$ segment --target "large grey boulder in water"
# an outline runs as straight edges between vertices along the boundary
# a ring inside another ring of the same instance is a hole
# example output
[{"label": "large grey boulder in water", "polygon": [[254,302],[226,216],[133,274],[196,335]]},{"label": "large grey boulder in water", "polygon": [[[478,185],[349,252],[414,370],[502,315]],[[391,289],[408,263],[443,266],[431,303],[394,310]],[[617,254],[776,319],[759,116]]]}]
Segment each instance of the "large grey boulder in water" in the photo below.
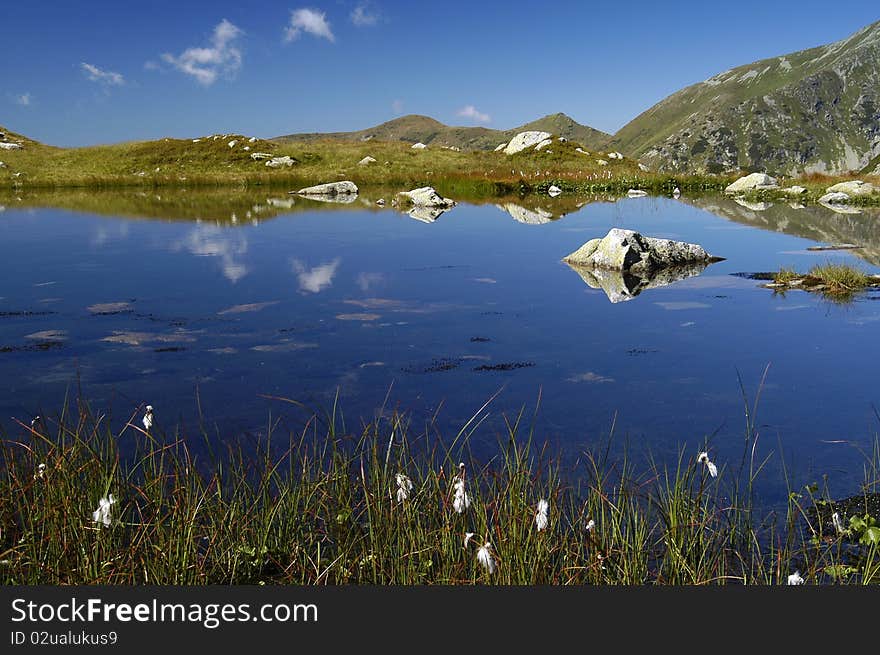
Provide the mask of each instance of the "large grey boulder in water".
[{"label": "large grey boulder in water", "polygon": [[339,181],[308,187],[301,189],[297,192],[299,195],[310,196],[332,196],[341,195],[358,194],[358,188],[355,183],[348,181]]},{"label": "large grey boulder in water", "polygon": [[563,259],[567,263],[592,268],[621,271],[643,276],[647,276],[659,269],[676,266],[683,266],[701,262],[710,263],[723,259],[708,254],[700,245],[684,242],[646,237],[635,231],[617,228],[613,228],[601,239],[592,239]]}]

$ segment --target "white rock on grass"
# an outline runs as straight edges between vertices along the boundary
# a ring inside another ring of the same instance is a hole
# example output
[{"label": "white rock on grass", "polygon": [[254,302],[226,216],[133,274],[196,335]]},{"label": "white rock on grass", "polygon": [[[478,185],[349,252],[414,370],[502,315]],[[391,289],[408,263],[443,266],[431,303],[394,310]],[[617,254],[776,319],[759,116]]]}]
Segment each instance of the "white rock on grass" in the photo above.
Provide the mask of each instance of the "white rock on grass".
[{"label": "white rock on grass", "polygon": [[642,172],[649,172],[650,168],[644,164],[639,162],[638,167]]},{"label": "white rock on grass", "polygon": [[840,192],[848,194],[850,196],[863,196],[870,195],[879,189],[872,184],[857,180],[852,180],[838,183],[826,189],[826,193],[831,193]]},{"label": "white rock on grass", "polygon": [[621,153],[615,151],[607,153],[608,158],[611,159],[615,159],[622,160],[624,157]]},{"label": "white rock on grass", "polygon": [[516,134],[502,151],[506,154],[512,155],[534,146],[543,141],[552,137],[551,133],[540,131],[526,131]]},{"label": "white rock on grass", "polygon": [[201,142],[201,139],[199,138],[195,138],[197,139],[192,139],[192,143],[197,143]]},{"label": "white rock on grass", "polygon": [[349,195],[358,193],[358,187],[353,181],[340,181],[317,185],[300,189],[297,193],[300,195],[312,195],[321,196],[328,195],[332,196],[341,195]]},{"label": "white rock on grass", "polygon": [[736,180],[725,188],[725,193],[739,193],[754,190],[763,190],[778,189],[777,179],[763,173],[752,173]]},{"label": "white rock on grass", "polygon": [[453,200],[445,198],[439,195],[433,187],[421,187],[405,192],[401,192],[397,195],[407,200],[414,205],[424,207],[452,207],[457,203]]},{"label": "white rock on grass", "polygon": [[494,148],[494,152],[498,152],[505,149],[507,147],[508,143],[509,142],[505,142],[500,144]]},{"label": "white rock on grass", "polygon": [[575,152],[586,155],[587,155],[591,154],[587,151],[580,147],[576,147],[575,150]]},{"label": "white rock on grass", "polygon": [[597,159],[596,162],[601,166],[607,166],[609,162],[603,159]]},{"label": "white rock on grass", "polygon": [[552,197],[556,197],[562,193],[562,191],[558,186],[554,185],[553,185],[549,187],[548,191],[548,195]]},{"label": "white rock on grass", "polygon": [[785,188],[781,189],[781,192],[787,195],[793,195],[791,196],[801,195],[809,191],[804,187],[795,185],[795,186]]},{"label": "white rock on grass", "polygon": [[413,149],[426,149],[427,145],[423,143],[419,142],[417,142],[410,147]]},{"label": "white rock on grass", "polygon": [[548,146],[552,144],[553,140],[548,138],[541,141],[537,144],[535,145],[534,149],[535,151],[539,151]]},{"label": "white rock on grass", "polygon": [[370,156],[366,156],[358,162],[359,167],[360,166],[364,166],[368,165],[377,161],[376,159]]},{"label": "white rock on grass", "polygon": [[850,200],[850,196],[846,193],[838,191],[827,193],[818,199],[818,203],[823,204],[831,205],[834,204],[845,204]]},{"label": "white rock on grass", "polygon": [[646,191],[637,189],[629,189],[627,192],[628,197],[633,198],[644,197],[648,195]]},{"label": "white rock on grass", "polygon": [[0,142],[0,148],[7,150],[12,150],[23,149],[22,145],[18,143],[8,142]]},{"label": "white rock on grass", "polygon": [[236,140],[232,140],[227,143],[228,147],[232,148],[239,142]]},{"label": "white rock on grass", "polygon": [[255,161],[274,158],[273,157],[272,153],[253,152],[255,153],[251,153],[250,157]]},{"label": "white rock on grass", "polygon": [[280,157],[273,157],[268,161],[264,162],[266,166],[272,168],[288,167],[293,166],[297,161],[288,156],[282,156]]},{"label": "white rock on grass", "polygon": [[255,137],[250,137],[248,140],[249,143],[253,143],[258,139]]}]

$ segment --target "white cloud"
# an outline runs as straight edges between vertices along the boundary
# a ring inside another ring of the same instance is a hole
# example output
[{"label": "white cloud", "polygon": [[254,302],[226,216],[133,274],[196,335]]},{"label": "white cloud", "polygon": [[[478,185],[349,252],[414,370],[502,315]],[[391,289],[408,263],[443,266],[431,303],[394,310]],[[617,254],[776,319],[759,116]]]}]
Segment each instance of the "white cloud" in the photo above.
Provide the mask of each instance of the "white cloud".
[{"label": "white cloud", "polygon": [[187,49],[176,57],[167,52],[161,55],[162,60],[172,65],[178,70],[193,77],[200,83],[206,86],[213,84],[221,73],[233,75],[241,68],[242,60],[242,53],[236,45],[236,40],[244,32],[225,18],[215,27],[211,40],[211,47],[204,48],[192,47]]},{"label": "white cloud", "polygon": [[302,8],[291,11],[290,25],[285,30],[284,42],[289,42],[298,38],[303,31],[319,38],[325,38],[331,42],[335,42],[335,38],[326,19],[326,14],[315,9]]},{"label": "white cloud", "polygon": [[332,281],[340,262],[339,257],[331,261],[312,268],[308,268],[299,260],[295,259],[291,260],[291,268],[297,275],[300,290],[304,292],[318,293],[332,285]]},{"label": "white cloud", "polygon": [[151,60],[149,60],[144,63],[143,69],[150,71],[162,70],[160,66],[157,62]]},{"label": "white cloud", "polygon": [[491,118],[488,114],[481,112],[473,105],[467,105],[457,112],[458,116],[471,119],[477,122],[486,123],[491,122]]},{"label": "white cloud", "polygon": [[22,106],[30,106],[32,101],[32,95],[28,92],[21,94],[14,97],[15,103]]},{"label": "white cloud", "polygon": [[81,67],[86,73],[89,80],[110,85],[123,85],[125,81],[122,74],[110,71],[106,71],[86,62],[81,62]]},{"label": "white cloud", "polygon": [[391,104],[392,112],[399,114],[403,112],[404,105],[402,100],[396,98]]},{"label": "white cloud", "polygon": [[375,25],[378,19],[378,15],[375,11],[371,10],[370,3],[366,2],[360,2],[350,14],[350,18],[353,24],[358,27],[363,27]]}]

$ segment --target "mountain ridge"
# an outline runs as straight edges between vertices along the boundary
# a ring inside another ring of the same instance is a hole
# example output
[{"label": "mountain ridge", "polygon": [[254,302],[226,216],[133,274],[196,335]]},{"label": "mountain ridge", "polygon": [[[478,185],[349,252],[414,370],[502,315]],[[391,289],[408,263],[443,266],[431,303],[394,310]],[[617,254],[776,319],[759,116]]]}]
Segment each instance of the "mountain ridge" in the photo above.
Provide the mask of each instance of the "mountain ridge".
[{"label": "mountain ridge", "polygon": [[880,20],[837,42],[761,60],[732,68],[671,94],[626,124],[615,134],[610,144],[659,170],[678,171],[728,172],[740,169],[763,170],[780,174],[819,173],[840,173],[852,170],[870,172],[880,155]]},{"label": "mountain ridge", "polygon": [[366,141],[371,140],[417,142],[435,146],[473,150],[492,150],[500,144],[510,140],[518,132],[533,130],[545,131],[580,143],[588,148],[599,149],[611,139],[611,135],[581,124],[562,112],[547,115],[520,126],[505,130],[499,130],[481,126],[448,126],[431,117],[414,114],[399,117],[366,129],[348,132],[314,133],[296,133],[275,137],[270,140],[282,143],[309,142],[326,140]]}]

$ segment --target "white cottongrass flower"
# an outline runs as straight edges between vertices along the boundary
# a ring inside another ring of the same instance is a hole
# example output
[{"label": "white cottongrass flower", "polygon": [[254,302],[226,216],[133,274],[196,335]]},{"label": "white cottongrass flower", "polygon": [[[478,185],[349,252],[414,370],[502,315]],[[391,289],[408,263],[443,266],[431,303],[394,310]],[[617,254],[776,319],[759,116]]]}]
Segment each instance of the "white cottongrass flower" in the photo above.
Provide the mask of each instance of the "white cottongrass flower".
[{"label": "white cottongrass flower", "polygon": [[708,453],[706,452],[700,452],[697,459],[698,463],[704,463],[706,466],[711,477],[717,477],[717,468],[715,464],[709,460]]},{"label": "white cottongrass flower", "polygon": [[487,541],[477,552],[477,560],[482,567],[487,570],[490,575],[494,573],[496,568],[496,564],[495,559],[492,553],[492,548],[491,543]]},{"label": "white cottongrass flower", "polygon": [[465,535],[464,542],[464,546],[466,549],[468,545],[475,535],[475,533],[471,532],[466,532]]},{"label": "white cottongrass flower", "polygon": [[470,499],[465,490],[465,467],[464,463],[459,463],[459,474],[454,478],[453,487],[453,507],[456,512],[460,514],[470,507]]},{"label": "white cottongrass flower", "polygon": [[399,472],[396,476],[396,481],[398,488],[396,496],[398,503],[402,503],[408,499],[413,488],[413,484],[409,477]]},{"label": "white cottongrass flower", "polygon": [[838,533],[838,534],[842,534],[847,531],[844,527],[838,512],[834,512],[832,515],[832,521],[833,525]]},{"label": "white cottongrass flower", "polygon": [[788,576],[787,579],[787,585],[800,585],[804,584],[804,578],[800,574],[798,570],[795,573]]},{"label": "white cottongrass flower", "polygon": [[97,523],[103,523],[104,526],[110,526],[112,521],[111,514],[111,507],[116,501],[113,495],[109,494],[107,497],[103,497],[100,499],[98,508],[93,513],[93,521]]},{"label": "white cottongrass flower", "polygon": [[146,431],[150,431],[152,427],[153,423],[153,408],[151,405],[147,405],[145,409],[145,413],[142,421]]},{"label": "white cottongrass flower", "polygon": [[586,523],[585,530],[587,532],[592,531],[595,527],[595,521],[591,518],[587,524]]},{"label": "white cottongrass flower", "polygon": [[537,510],[535,516],[535,521],[538,532],[546,529],[548,522],[548,517],[549,505],[548,501],[544,499],[539,499],[537,506]]},{"label": "white cottongrass flower", "polygon": [[45,476],[46,468],[47,468],[44,463],[40,463],[38,466],[34,475],[34,480],[41,479]]}]

